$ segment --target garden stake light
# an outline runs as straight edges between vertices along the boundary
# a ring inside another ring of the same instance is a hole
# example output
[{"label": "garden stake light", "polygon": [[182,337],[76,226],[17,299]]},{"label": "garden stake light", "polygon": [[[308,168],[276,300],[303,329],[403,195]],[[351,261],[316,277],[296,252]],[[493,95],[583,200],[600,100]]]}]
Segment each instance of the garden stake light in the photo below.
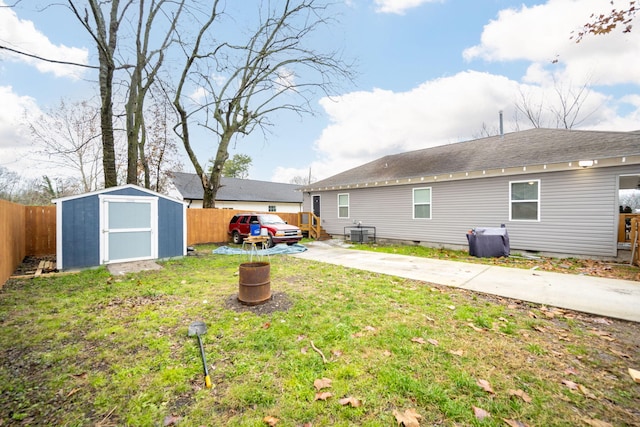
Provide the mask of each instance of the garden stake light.
[{"label": "garden stake light", "polygon": [[211,388],[212,386],[208,370],[206,359],[201,338],[201,335],[205,334],[207,330],[206,325],[203,321],[194,321],[189,327],[188,331],[188,335],[191,336],[196,335],[198,340],[201,356],[205,378],[205,384],[207,388]]}]

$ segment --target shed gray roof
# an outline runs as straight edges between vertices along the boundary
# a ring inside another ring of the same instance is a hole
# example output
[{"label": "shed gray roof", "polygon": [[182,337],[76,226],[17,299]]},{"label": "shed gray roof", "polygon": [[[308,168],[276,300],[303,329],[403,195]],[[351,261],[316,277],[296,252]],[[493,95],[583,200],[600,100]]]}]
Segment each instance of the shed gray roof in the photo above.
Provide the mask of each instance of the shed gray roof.
[{"label": "shed gray roof", "polygon": [[[221,184],[216,196],[216,200],[225,201],[275,202],[288,203],[302,203],[303,199],[303,193],[298,191],[299,185],[279,183],[264,181],[222,177]],[[184,199],[199,200],[203,199],[203,190],[201,182],[197,174],[177,172],[172,172],[174,186],[182,195]]]},{"label": "shed gray roof", "polygon": [[493,169],[508,168],[610,158],[621,156],[640,155],[640,131],[630,132],[585,131],[558,129],[543,129],[538,128],[528,130],[457,143],[386,156],[312,184],[302,190],[318,189],[334,186],[354,185],[376,181],[399,180],[431,175],[452,174]]}]

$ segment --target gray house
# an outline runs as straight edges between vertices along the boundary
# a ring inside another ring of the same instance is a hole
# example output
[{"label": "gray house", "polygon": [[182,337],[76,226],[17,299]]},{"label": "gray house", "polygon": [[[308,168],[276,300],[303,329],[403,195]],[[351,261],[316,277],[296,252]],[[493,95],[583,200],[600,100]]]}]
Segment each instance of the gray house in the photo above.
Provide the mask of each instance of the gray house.
[{"label": "gray house", "polygon": [[[216,195],[216,208],[269,212],[283,212],[296,213],[301,211],[303,199],[302,194],[299,190],[299,185],[244,179],[221,177],[221,186]],[[204,193],[200,179],[195,173],[172,172],[173,177],[169,192],[171,196],[187,202],[189,208],[202,208],[203,198]]]},{"label": "gray house", "polygon": [[468,245],[465,234],[474,227],[499,227],[502,223],[508,228],[511,250],[586,256],[616,257],[618,249],[619,190],[640,188],[640,132],[612,132],[545,129],[532,129],[524,131],[387,156],[304,187],[304,209],[321,217],[322,226],[332,235],[348,234],[349,227],[359,223],[375,228],[376,238],[412,242],[429,246],[461,248]]},{"label": "gray house", "polygon": [[186,255],[187,243],[186,204],[180,201],[131,184],[120,186],[89,193],[52,200],[56,205],[57,268],[61,270],[65,269],[93,267],[111,263],[174,257]]}]

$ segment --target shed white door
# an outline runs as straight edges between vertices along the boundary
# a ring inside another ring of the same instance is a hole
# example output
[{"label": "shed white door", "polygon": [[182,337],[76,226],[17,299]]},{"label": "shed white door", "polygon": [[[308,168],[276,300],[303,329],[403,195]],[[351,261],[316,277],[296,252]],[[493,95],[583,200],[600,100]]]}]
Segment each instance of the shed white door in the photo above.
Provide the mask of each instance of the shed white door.
[{"label": "shed white door", "polygon": [[157,198],[153,197],[118,196],[101,196],[101,256],[102,264],[150,259],[157,258],[158,249],[157,240]]}]

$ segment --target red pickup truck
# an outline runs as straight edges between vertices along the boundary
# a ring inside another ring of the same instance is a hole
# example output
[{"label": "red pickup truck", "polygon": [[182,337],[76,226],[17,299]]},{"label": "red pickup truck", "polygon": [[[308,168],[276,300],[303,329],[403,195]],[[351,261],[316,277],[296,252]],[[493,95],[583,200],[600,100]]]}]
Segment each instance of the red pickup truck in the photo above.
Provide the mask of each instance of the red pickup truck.
[{"label": "red pickup truck", "polygon": [[246,214],[237,214],[231,220],[228,229],[228,233],[235,244],[241,244],[243,240],[250,235],[251,224],[259,224],[261,233],[264,234],[263,228],[269,236],[268,246],[272,248],[275,244],[286,243],[289,245],[297,243],[302,239],[302,231],[296,226],[288,224],[277,215],[273,214],[264,214],[248,213]]}]

